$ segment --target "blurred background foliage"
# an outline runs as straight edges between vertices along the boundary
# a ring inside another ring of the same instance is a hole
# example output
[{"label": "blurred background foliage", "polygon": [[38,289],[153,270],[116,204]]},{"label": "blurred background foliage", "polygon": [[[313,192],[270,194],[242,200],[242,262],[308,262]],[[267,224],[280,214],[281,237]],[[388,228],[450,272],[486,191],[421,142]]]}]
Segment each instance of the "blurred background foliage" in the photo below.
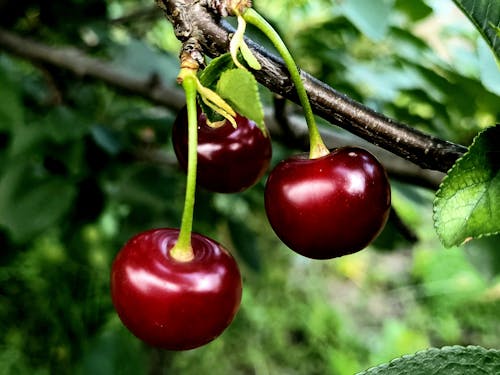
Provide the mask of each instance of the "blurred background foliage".
[{"label": "blurred background foliage", "polygon": [[[131,96],[126,96],[101,83],[78,79],[61,69],[23,61],[0,50],[0,339],[0,374],[349,374],[427,347],[460,344],[500,348],[500,272],[499,237],[492,237],[471,242],[459,248],[443,249],[432,227],[432,191],[393,180],[393,202],[401,218],[418,236],[418,241],[407,241],[391,222],[374,246],[362,252],[330,261],[310,261],[291,252],[273,235],[263,212],[263,182],[242,194],[224,195],[198,191],[194,228],[231,248],[241,265],[245,287],[241,311],[221,338],[198,350],[170,354],[145,347],[123,328],[111,306],[108,287],[110,263],[124,242],[133,234],[154,227],[179,225],[184,191],[184,176],[177,166],[170,142],[170,128],[176,112]],[[255,1],[255,7],[276,26],[302,67],[330,85],[377,110],[442,138],[468,145],[479,130],[500,121],[499,72],[492,55],[466,18],[448,1],[431,0]],[[175,86],[178,45],[171,26],[149,0],[61,0],[49,2],[22,0],[0,3],[0,23],[4,28],[52,45],[76,47],[90,55],[113,62],[118,69],[147,77],[156,72],[166,84]],[[275,141],[273,165],[296,150]],[[256,40],[262,40],[258,34],[250,30]]]}]

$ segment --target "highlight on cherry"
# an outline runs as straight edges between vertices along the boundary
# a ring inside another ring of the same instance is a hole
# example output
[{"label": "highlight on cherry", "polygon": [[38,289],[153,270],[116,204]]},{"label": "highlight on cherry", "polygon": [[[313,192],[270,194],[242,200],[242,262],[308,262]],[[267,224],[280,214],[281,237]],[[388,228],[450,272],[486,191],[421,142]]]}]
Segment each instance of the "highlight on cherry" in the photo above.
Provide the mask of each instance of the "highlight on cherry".
[{"label": "highlight on cherry", "polygon": [[[225,193],[234,193],[243,191],[253,186],[261,179],[268,169],[272,154],[272,149],[270,136],[262,131],[255,122],[238,114],[235,116],[236,127],[231,124],[229,120],[225,119],[215,124],[210,124],[206,116],[198,105],[197,111],[198,135],[198,158],[197,185],[214,192]],[[187,171],[188,159],[188,123],[186,106],[179,113],[173,125],[172,134],[172,142],[177,159],[183,170]]]},{"label": "highlight on cherry", "polygon": [[[379,235],[387,220],[391,204],[390,184],[383,166],[367,151],[353,146],[330,151],[322,139],[297,66],[281,38],[257,12],[243,3],[236,1],[229,14],[237,17],[238,25],[227,54],[213,60],[206,66],[193,51],[191,45],[183,45],[178,80],[186,95],[186,106],[180,110],[172,126],[172,143],[179,164],[186,174],[184,205],[179,228],[148,228],[132,237],[117,254],[112,266],[110,285],[112,302],[121,321],[135,336],[149,345],[168,350],[189,350],[208,344],[223,333],[237,315],[243,293],[242,278],[237,261],[226,248],[215,240],[192,231],[197,186],[216,193],[239,193],[257,184],[269,171],[263,198],[269,224],[284,244],[300,255],[315,259],[329,259],[357,252],[369,245]],[[269,132],[264,123],[264,115],[257,82],[251,71],[262,67],[243,39],[246,23],[252,24],[267,36],[285,62],[304,112],[309,138],[309,153],[292,156],[280,162],[270,171],[272,148]]]}]

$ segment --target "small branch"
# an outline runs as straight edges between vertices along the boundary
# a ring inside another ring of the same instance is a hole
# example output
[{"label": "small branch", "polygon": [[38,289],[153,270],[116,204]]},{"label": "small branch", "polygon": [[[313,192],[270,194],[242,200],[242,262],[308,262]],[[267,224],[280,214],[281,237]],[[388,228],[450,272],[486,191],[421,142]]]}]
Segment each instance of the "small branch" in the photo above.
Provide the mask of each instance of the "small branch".
[{"label": "small branch", "polygon": [[[364,148],[376,156],[378,160],[382,163],[387,170],[390,177],[402,182],[423,187],[433,190],[437,190],[444,176],[443,172],[421,168],[415,164],[403,158],[396,156],[389,151],[375,145],[370,142],[350,133],[344,131],[340,132],[340,129],[320,128],[320,133],[329,149],[355,145]],[[273,113],[266,113],[266,124],[269,129],[273,139],[299,149],[306,152],[308,147],[307,142],[308,138],[306,125],[303,117],[296,115],[287,115],[288,128],[284,130],[281,126],[281,122],[276,119]]]},{"label": "small branch", "polygon": [[[0,28],[0,48],[15,55],[44,66],[50,66],[54,69],[63,69],[72,73],[77,77],[90,79],[103,82],[114,88],[126,93],[142,97],[160,106],[177,111],[185,105],[184,93],[178,88],[173,88],[165,86],[156,74],[146,79],[137,77],[130,73],[120,72],[119,68],[111,63],[91,57],[75,49],[62,47],[56,48],[24,38]],[[340,134],[330,129],[319,129],[328,147],[332,148],[350,145],[360,145],[376,155],[388,171],[391,176],[400,180],[435,190],[443,177],[443,173],[425,170],[374,145],[369,142],[350,134]],[[265,121],[273,138],[303,150],[307,150],[307,127],[303,117],[286,115],[286,121],[288,128],[285,132],[290,134],[284,134],[281,121],[277,120],[275,116],[275,111],[269,111],[266,115]],[[163,161],[167,156],[157,156]],[[278,117],[285,114],[278,113]]]},{"label": "small branch", "polygon": [[56,48],[24,38],[0,28],[0,47],[9,52],[32,61],[51,65],[60,69],[64,69],[81,78],[89,77],[104,82],[125,92],[140,96],[163,106],[179,108],[185,103],[183,94],[178,90],[165,86],[157,75],[153,75],[146,80],[123,72],[117,66],[88,56],[75,48]]},{"label": "small branch", "polygon": [[[465,151],[465,147],[428,135],[413,128],[384,116],[353,100],[306,73],[301,72],[314,112],[331,123],[339,126],[424,168],[446,172]],[[228,23],[223,21],[206,6],[207,1],[157,0],[157,2],[164,11],[168,20],[173,23],[178,39],[183,40],[189,37],[194,37],[207,55],[215,56],[228,52],[230,37],[234,30]],[[299,101],[293,84],[283,61],[270,53],[257,44],[247,39],[247,43],[262,66],[261,70],[253,71],[258,81],[272,91],[298,103]]]}]

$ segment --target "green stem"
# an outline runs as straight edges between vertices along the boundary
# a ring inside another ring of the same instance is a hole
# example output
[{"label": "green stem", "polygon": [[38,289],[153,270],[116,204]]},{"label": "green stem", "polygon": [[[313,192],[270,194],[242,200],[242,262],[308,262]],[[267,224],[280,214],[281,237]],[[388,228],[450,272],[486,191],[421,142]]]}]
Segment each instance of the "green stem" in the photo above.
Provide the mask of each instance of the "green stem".
[{"label": "green stem", "polygon": [[193,250],[191,244],[191,239],[196,187],[197,153],[198,134],[197,133],[197,108],[196,104],[197,86],[196,74],[192,71],[181,71],[179,76],[182,77],[182,84],[185,92],[188,118],[188,163],[186,185],[185,199],[179,236],[176,245],[171,249],[170,253],[172,257],[179,261],[191,261],[194,257]]},{"label": "green stem", "polygon": [[257,12],[253,8],[248,8],[243,15],[243,18],[249,23],[254,25],[266,35],[273,44],[283,59],[289,71],[292,80],[295,86],[301,104],[304,110],[309,133],[310,149],[309,158],[314,159],[329,154],[329,150],[324,143],[319,132],[309,100],[301,78],[300,73],[294,60],[286,46],[279,35],[267,21]]}]

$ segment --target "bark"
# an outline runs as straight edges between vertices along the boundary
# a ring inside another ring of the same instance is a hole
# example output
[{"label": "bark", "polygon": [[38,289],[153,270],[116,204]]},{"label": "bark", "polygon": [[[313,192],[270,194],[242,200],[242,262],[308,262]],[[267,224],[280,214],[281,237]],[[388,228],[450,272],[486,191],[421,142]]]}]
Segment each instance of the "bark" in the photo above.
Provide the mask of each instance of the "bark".
[{"label": "bark", "polygon": [[[180,88],[167,86],[162,82],[161,77],[154,75],[148,78],[139,77],[130,72],[124,72],[116,65],[90,56],[74,48],[62,47],[54,47],[22,37],[9,31],[0,28],[0,49],[43,66],[53,69],[62,69],[72,73],[77,78],[97,81],[105,83],[117,90],[127,94],[142,97],[155,104],[177,111],[185,104],[184,94]],[[331,148],[349,145],[357,145],[365,148],[374,154],[385,166],[390,176],[402,181],[435,190],[443,177],[442,173],[423,169],[370,143],[350,134],[342,134],[327,128],[321,128],[320,132],[327,146]],[[281,110],[275,109],[286,103],[279,99],[280,105],[266,111],[265,121],[273,139],[281,141],[297,149],[306,151],[308,139],[306,122],[303,117],[289,114],[285,109]],[[174,162],[166,155],[156,153],[147,155],[147,159],[158,161],[168,164]]]},{"label": "bark", "polygon": [[[357,102],[324,83],[316,79],[306,72],[301,72],[314,112],[332,124],[337,125],[370,142],[383,148],[424,168],[445,172],[449,170],[456,160],[467,150],[464,146],[452,143],[424,133],[410,126],[387,117]],[[195,44],[197,53],[215,57],[228,51],[230,38],[234,29],[217,14],[217,10],[209,6],[211,2],[207,0],[157,0],[158,4],[174,27],[179,40]],[[260,71],[253,71],[258,81],[272,91],[290,100],[299,103],[294,87],[283,61],[252,41],[246,41],[263,67]]]}]

